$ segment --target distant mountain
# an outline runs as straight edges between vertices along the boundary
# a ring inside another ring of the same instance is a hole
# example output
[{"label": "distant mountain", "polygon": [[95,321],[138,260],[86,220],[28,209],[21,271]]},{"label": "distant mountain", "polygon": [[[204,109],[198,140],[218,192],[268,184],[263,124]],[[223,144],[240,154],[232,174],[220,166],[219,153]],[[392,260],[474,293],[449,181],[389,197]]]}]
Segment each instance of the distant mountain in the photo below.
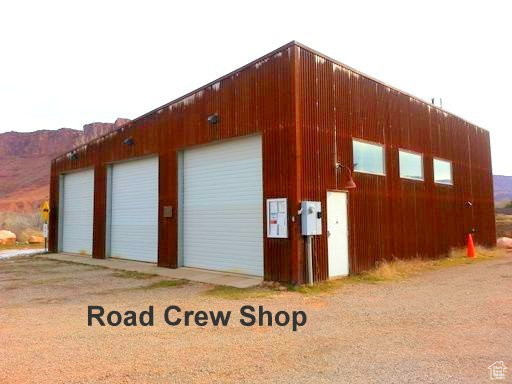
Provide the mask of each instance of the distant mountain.
[{"label": "distant mountain", "polygon": [[115,123],[94,123],[85,125],[82,131],[66,128],[55,130],[41,130],[27,133],[11,132],[0,134],[0,211],[25,212],[32,212],[38,209],[41,202],[48,198],[49,192],[50,164],[52,159],[76,146],[85,143],[114,129],[130,120],[126,119],[117,119]]},{"label": "distant mountain", "polygon": [[496,203],[507,201],[512,201],[512,176],[495,175],[493,176],[494,184],[494,197]]}]

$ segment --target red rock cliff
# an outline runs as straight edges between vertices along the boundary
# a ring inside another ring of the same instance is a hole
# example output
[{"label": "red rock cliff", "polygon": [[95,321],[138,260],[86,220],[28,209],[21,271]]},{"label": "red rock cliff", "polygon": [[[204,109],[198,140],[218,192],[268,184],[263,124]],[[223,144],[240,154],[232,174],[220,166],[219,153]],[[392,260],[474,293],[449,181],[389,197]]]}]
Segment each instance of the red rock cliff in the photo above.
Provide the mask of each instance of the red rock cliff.
[{"label": "red rock cliff", "polygon": [[129,120],[125,119],[117,119],[115,123],[94,123],[85,125],[83,131],[66,128],[55,130],[43,130],[25,133],[11,132],[0,134],[0,211],[16,211],[29,212],[37,209],[42,201],[48,198],[50,167],[51,159],[77,146],[85,143],[112,130],[117,128]]}]

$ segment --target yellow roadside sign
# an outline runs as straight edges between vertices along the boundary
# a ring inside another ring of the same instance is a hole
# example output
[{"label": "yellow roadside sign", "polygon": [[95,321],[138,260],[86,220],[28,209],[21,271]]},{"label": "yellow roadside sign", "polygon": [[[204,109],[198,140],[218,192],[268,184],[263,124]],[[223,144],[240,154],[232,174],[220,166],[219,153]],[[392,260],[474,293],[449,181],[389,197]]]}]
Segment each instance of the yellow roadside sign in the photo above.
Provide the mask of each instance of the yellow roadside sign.
[{"label": "yellow roadside sign", "polygon": [[41,215],[42,219],[46,222],[48,222],[50,209],[48,201],[46,201],[42,204],[41,209]]}]

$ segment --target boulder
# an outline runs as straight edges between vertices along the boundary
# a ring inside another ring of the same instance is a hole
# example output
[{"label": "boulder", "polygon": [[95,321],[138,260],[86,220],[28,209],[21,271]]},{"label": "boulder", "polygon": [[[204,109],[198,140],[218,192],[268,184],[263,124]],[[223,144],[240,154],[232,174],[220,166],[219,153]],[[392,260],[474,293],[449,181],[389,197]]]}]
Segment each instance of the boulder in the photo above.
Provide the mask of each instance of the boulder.
[{"label": "boulder", "polygon": [[40,244],[44,243],[44,237],[40,236],[36,236],[34,235],[29,237],[28,242],[31,244]]},{"label": "boulder", "polygon": [[0,245],[15,245],[16,243],[16,236],[13,232],[6,230],[0,230]]},{"label": "boulder", "polygon": [[512,249],[512,238],[504,237],[502,237],[497,239],[497,247],[500,248],[508,249]]}]

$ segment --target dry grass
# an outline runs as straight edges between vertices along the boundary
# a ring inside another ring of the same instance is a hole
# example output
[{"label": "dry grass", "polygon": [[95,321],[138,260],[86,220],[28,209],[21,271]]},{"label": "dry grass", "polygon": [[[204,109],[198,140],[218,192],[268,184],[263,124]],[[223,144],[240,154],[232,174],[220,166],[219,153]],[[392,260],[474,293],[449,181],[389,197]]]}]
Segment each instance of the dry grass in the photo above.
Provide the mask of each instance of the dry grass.
[{"label": "dry grass", "polygon": [[69,280],[69,278],[65,277],[61,277],[59,278],[51,278],[38,280],[34,280],[30,283],[33,285],[49,285],[63,282]]},{"label": "dry grass", "polygon": [[149,285],[141,288],[146,289],[155,289],[159,288],[176,287],[185,285],[189,283],[189,281],[180,279],[178,280],[162,280]]},{"label": "dry grass", "polygon": [[496,217],[496,231],[497,237],[512,237],[512,215],[501,214],[497,214]]},{"label": "dry grass", "polygon": [[29,213],[0,212],[0,230],[3,229],[11,231],[15,233],[19,242],[27,242],[31,235],[41,236],[42,221],[39,212]]},{"label": "dry grass", "polygon": [[245,289],[226,286],[217,286],[203,293],[208,296],[230,300],[239,300],[253,298],[263,298],[272,296],[278,293],[276,290],[267,288],[260,287],[246,288]]},{"label": "dry grass", "polygon": [[476,248],[476,257],[473,259],[467,258],[466,253],[466,249],[462,248],[452,250],[449,257],[436,260],[433,260],[434,266],[442,267],[455,265],[470,264],[483,261],[490,260],[501,257],[506,253],[503,249],[493,248],[489,248],[478,246]]},{"label": "dry grass", "polygon": [[113,271],[112,276],[120,278],[141,279],[150,279],[157,276],[156,274],[142,273],[142,272],[123,270],[118,270],[114,272]]},{"label": "dry grass", "polygon": [[505,208],[510,206],[511,203],[512,205],[512,200],[510,200],[506,199],[506,200],[495,201],[495,208]]},{"label": "dry grass", "polygon": [[347,284],[355,284],[360,283],[375,284],[402,280],[430,270],[455,266],[472,264],[500,257],[506,253],[498,248],[490,249],[482,247],[476,247],[476,257],[473,259],[467,258],[465,249],[453,249],[449,256],[437,259],[416,258],[407,260],[398,259],[390,261],[383,261],[375,268],[369,271],[356,275],[350,276],[346,278],[319,283],[312,286],[290,286],[289,290],[308,295],[316,295],[329,293]]},{"label": "dry grass", "polygon": [[340,279],[334,280],[317,283],[311,286],[305,285],[289,285],[287,290],[294,292],[298,292],[302,294],[309,295],[318,295],[330,293],[336,290],[342,286],[348,283],[350,278],[342,278]]},{"label": "dry grass", "polygon": [[401,280],[420,273],[426,271],[438,268],[450,267],[454,266],[471,264],[500,257],[504,252],[498,249],[490,249],[482,247],[476,247],[476,257],[473,259],[467,257],[465,248],[451,250],[450,256],[437,259],[416,258],[408,260],[401,260],[385,261],[381,263],[374,269],[356,276],[349,278],[357,282],[363,282],[376,283],[380,282]]},{"label": "dry grass", "polygon": [[43,250],[44,244],[33,244],[23,243],[19,243],[15,245],[0,245],[0,251],[7,250],[13,250],[32,249],[39,249]]},{"label": "dry grass", "polygon": [[[99,265],[94,265],[83,262],[76,261],[58,260],[49,259],[43,256],[41,258],[54,264],[69,265],[78,265],[83,267],[87,267],[91,270],[109,269],[108,267]],[[42,268],[48,268],[48,266],[43,265]],[[37,254],[34,258],[38,258]],[[36,265],[35,267],[31,267],[34,268],[38,268]]]}]

